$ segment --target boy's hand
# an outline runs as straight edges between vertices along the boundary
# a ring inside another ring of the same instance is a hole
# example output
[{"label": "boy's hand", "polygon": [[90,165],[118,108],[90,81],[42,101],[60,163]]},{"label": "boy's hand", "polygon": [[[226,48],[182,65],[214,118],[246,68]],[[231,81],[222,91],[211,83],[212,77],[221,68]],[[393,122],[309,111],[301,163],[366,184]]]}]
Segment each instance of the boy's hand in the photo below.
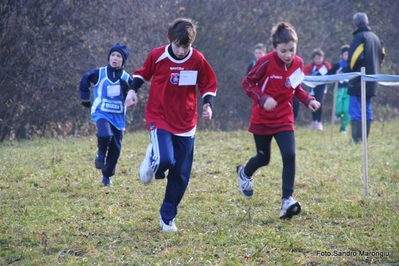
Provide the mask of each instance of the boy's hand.
[{"label": "boy's hand", "polygon": [[275,98],[269,97],[268,97],[265,102],[263,107],[268,111],[270,111],[274,109],[277,105],[277,102],[273,99]]},{"label": "boy's hand", "polygon": [[318,110],[320,106],[320,103],[318,101],[314,100],[310,101],[310,102],[308,106],[309,109],[314,112]]},{"label": "boy's hand", "polygon": [[203,105],[202,119],[207,120],[211,120],[212,116],[212,110],[209,103],[207,103]]},{"label": "boy's hand", "polygon": [[125,102],[126,107],[129,107],[127,108],[134,106],[136,106],[138,102],[138,98],[136,92],[133,90],[129,90],[126,97]]}]

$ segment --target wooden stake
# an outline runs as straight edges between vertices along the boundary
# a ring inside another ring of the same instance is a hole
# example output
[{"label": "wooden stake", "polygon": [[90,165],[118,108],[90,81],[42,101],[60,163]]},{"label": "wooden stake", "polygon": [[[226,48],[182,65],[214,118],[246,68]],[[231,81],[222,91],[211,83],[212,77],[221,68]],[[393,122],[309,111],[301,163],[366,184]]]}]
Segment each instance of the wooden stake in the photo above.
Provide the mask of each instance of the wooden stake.
[{"label": "wooden stake", "polygon": [[338,82],[335,82],[333,92],[333,104],[332,108],[331,123],[330,137],[330,141],[331,141],[333,137],[333,133],[335,120],[334,117],[335,119],[336,102],[337,92],[338,86]]},{"label": "wooden stake", "polygon": [[363,179],[365,195],[366,197],[369,195],[368,188],[368,168],[367,147],[367,128],[366,107],[366,82],[362,79],[365,74],[365,67],[362,67],[361,70],[361,108],[362,108],[361,112],[362,112],[361,116],[362,120],[362,134],[363,156]]}]

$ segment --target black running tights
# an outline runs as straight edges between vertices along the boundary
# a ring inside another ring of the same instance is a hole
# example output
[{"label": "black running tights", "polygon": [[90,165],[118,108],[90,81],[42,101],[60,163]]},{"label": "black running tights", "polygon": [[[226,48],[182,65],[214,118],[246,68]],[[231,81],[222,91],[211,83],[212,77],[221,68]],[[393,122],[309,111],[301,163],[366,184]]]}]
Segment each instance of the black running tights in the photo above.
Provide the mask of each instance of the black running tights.
[{"label": "black running tights", "polygon": [[271,142],[273,137],[274,137],[279,148],[281,153],[283,166],[282,175],[282,198],[285,199],[290,197],[293,193],[294,188],[295,172],[295,161],[296,157],[295,150],[295,137],[293,131],[284,131],[286,132],[281,132],[274,135],[258,135],[254,134],[254,139],[257,153],[254,157],[250,158],[245,167],[244,172],[247,176],[252,176],[260,167],[268,165],[270,161],[271,151]]}]

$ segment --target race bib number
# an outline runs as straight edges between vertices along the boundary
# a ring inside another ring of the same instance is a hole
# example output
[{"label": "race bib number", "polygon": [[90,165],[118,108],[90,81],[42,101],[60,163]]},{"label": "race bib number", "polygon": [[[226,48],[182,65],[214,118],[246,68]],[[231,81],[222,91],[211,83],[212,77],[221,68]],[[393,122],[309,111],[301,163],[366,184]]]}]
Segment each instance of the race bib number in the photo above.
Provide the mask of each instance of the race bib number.
[{"label": "race bib number", "polygon": [[324,64],[319,70],[318,68],[319,73],[322,75],[323,75],[327,74],[328,70]]},{"label": "race bib number", "polygon": [[107,96],[110,97],[115,97],[120,95],[120,85],[109,85],[111,86],[107,86]]},{"label": "race bib number", "polygon": [[294,89],[304,80],[304,74],[300,68],[299,68],[293,72],[290,76],[289,78],[291,85]]},{"label": "race bib number", "polygon": [[179,86],[192,85],[196,85],[197,83],[197,77],[198,71],[193,71],[194,70],[190,71],[180,71],[179,84]]}]

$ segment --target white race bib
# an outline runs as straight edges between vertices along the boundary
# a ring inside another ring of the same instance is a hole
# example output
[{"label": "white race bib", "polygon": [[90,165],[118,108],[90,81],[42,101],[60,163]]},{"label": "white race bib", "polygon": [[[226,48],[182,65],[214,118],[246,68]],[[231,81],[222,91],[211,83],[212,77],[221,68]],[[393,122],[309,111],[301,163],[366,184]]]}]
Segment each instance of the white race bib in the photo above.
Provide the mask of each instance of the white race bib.
[{"label": "white race bib", "polygon": [[328,70],[324,64],[319,70],[318,68],[319,73],[322,75],[323,75],[327,74]]},{"label": "white race bib", "polygon": [[291,85],[294,89],[300,84],[301,84],[304,79],[304,74],[300,68],[299,68],[293,72],[290,76],[289,78]]},{"label": "white race bib", "polygon": [[107,86],[107,96],[110,97],[115,97],[120,95],[120,85],[109,85],[111,86]]},{"label": "white race bib", "polygon": [[192,71],[180,71],[179,84],[179,86],[192,85],[196,85],[197,83],[197,77],[198,71],[190,70]]}]

